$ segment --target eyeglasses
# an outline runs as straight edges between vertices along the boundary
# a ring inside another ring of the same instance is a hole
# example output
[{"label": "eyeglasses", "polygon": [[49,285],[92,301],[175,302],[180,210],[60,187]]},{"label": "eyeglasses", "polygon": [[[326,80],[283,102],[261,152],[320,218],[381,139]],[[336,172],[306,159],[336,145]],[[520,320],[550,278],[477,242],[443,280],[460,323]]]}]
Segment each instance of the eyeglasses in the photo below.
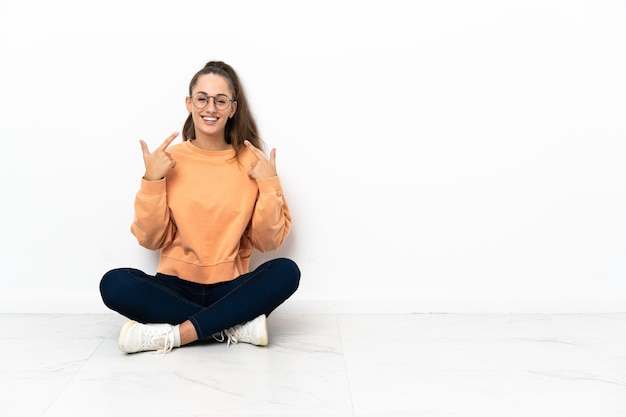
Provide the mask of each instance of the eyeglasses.
[{"label": "eyeglasses", "polygon": [[234,100],[232,100],[227,96],[223,94],[218,94],[215,96],[210,96],[204,93],[197,93],[190,97],[194,107],[198,109],[202,109],[206,108],[209,104],[211,98],[213,98],[215,107],[219,110],[224,110],[228,108]]}]

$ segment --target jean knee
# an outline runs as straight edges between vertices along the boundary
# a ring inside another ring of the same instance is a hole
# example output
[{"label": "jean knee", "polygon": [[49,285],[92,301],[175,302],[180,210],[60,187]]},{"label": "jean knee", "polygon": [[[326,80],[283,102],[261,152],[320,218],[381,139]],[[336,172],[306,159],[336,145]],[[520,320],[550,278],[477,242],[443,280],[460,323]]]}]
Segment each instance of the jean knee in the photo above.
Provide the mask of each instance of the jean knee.
[{"label": "jean knee", "polygon": [[104,274],[100,281],[99,287],[100,293],[105,305],[109,306],[109,302],[113,296],[116,286],[117,288],[116,281],[118,281],[118,270],[111,270]]},{"label": "jean knee", "polygon": [[280,258],[275,260],[280,264],[281,273],[280,275],[284,281],[285,280],[288,286],[292,288],[292,292],[295,292],[299,286],[301,274],[300,270],[298,266],[293,260],[286,258]]},{"label": "jean knee", "polygon": [[125,289],[127,286],[127,281],[129,277],[129,270],[126,268],[119,268],[108,271],[101,279],[99,286],[101,297],[106,306],[110,308],[115,309],[120,297],[124,295]]}]

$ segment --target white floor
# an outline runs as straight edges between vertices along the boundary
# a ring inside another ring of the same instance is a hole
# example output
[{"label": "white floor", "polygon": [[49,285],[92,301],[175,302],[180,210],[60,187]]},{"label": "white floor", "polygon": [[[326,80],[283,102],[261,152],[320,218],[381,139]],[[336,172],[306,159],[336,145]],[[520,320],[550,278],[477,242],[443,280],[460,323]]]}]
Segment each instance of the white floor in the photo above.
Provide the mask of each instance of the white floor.
[{"label": "white floor", "polygon": [[168,354],[144,353],[125,356],[116,347],[117,334],[125,319],[116,315],[0,315],[0,416],[66,416],[149,416],[153,417],[230,416],[345,416],[374,417],[424,416],[513,417],[526,416],[609,417],[626,416],[626,314],[570,315],[324,315],[276,313],[269,318],[270,346],[263,348],[241,344],[227,348],[225,344],[212,343],[180,348]]}]

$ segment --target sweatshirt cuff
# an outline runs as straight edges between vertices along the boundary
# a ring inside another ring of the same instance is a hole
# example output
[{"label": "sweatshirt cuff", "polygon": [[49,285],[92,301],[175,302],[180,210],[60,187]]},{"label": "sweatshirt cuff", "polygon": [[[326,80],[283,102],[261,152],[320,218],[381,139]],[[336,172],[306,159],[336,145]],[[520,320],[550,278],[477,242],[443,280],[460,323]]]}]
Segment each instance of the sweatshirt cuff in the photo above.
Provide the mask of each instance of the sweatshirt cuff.
[{"label": "sweatshirt cuff", "polygon": [[282,190],[280,180],[278,176],[273,176],[275,177],[271,177],[257,180],[257,182],[260,194],[268,194],[280,191]]},{"label": "sweatshirt cuff", "polygon": [[162,195],[166,193],[166,180],[164,179],[159,180],[155,181],[148,181],[142,178],[141,181],[140,193],[147,195],[152,195],[156,196],[158,195]]}]

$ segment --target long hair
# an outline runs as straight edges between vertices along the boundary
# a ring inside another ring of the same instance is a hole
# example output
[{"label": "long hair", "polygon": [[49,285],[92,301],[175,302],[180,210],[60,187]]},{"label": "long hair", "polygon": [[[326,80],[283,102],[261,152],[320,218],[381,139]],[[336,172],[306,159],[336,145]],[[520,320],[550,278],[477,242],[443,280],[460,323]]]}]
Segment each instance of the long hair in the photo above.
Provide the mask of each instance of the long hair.
[{"label": "long hair", "polygon": [[[263,149],[263,143],[258,133],[257,126],[249,106],[243,87],[237,74],[233,68],[227,64],[221,61],[210,61],[199,71],[192,77],[189,87],[189,93],[190,97],[194,88],[200,76],[207,74],[215,74],[224,78],[228,83],[234,95],[233,100],[237,102],[237,109],[233,117],[228,120],[225,127],[225,142],[233,146],[236,159],[244,144],[244,140],[249,140],[256,148]],[[183,125],[182,136],[183,141],[195,139],[196,135],[195,128],[191,112]]]}]

